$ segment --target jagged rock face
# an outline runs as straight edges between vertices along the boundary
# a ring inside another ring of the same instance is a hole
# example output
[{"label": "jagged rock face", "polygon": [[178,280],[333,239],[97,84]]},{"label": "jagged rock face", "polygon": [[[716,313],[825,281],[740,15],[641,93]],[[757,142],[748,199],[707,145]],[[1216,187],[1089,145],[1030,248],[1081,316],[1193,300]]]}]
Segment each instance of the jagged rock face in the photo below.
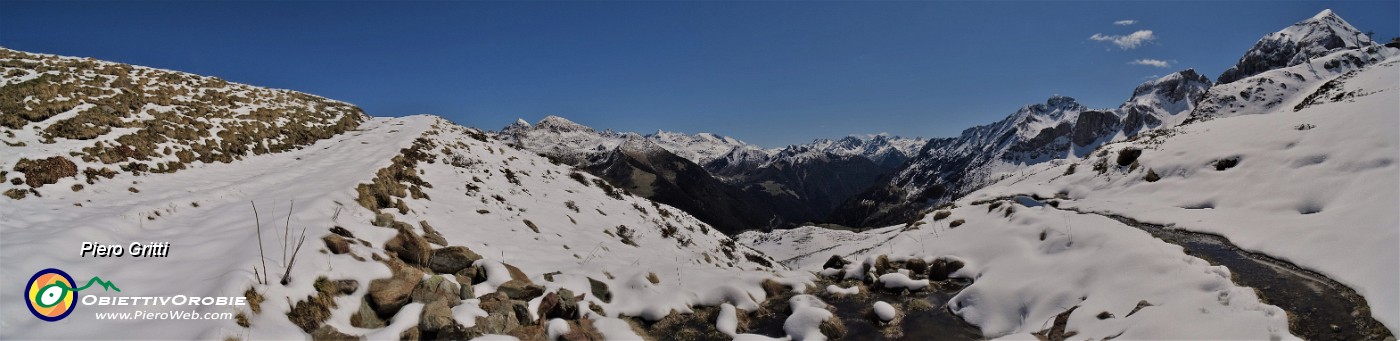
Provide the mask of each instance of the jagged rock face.
[{"label": "jagged rock face", "polygon": [[1111,112],[1091,110],[1081,113],[1074,126],[1071,141],[1076,145],[1081,146],[1087,146],[1093,143],[1097,140],[1112,133],[1114,129],[1119,127],[1120,120],[1118,116]]},{"label": "jagged rock face", "polygon": [[1285,29],[1266,36],[1256,43],[1239,61],[1237,65],[1225,71],[1218,79],[1220,84],[1229,83],[1270,70],[1301,64],[1310,59],[1323,56],[1342,49],[1355,49],[1375,45],[1371,38],[1353,27],[1330,10],[1325,10],[1313,17],[1297,23]]},{"label": "jagged rock face", "polygon": [[1125,113],[1123,120],[1123,131],[1129,133],[1135,133],[1146,127],[1154,127],[1159,126],[1162,122],[1154,116],[1148,113],[1148,109],[1144,109],[1139,106],[1130,106],[1123,109]]},{"label": "jagged rock face", "polygon": [[1007,153],[1003,158],[1010,160],[1014,160],[1023,158],[1032,159],[1036,159],[1047,156],[1040,151],[1049,152],[1055,150],[1064,150],[1067,146],[1064,138],[1077,129],[1068,122],[1061,122],[1053,127],[1042,128],[1034,137],[1014,143],[1007,149]]}]

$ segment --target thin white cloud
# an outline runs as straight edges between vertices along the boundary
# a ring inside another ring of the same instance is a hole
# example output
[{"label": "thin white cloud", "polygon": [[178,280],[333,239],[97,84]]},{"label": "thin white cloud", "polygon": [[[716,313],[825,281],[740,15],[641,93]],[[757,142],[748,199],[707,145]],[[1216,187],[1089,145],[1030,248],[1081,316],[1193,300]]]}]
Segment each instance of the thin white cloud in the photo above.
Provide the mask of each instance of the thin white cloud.
[{"label": "thin white cloud", "polygon": [[1140,30],[1127,35],[1114,35],[1094,34],[1089,39],[1096,41],[1107,41],[1112,43],[1125,50],[1136,48],[1142,44],[1149,41],[1155,40],[1156,38],[1151,30]]},{"label": "thin white cloud", "polygon": [[1123,20],[1115,21],[1114,23],[1115,25],[1124,26],[1132,25],[1138,22],[1136,21],[1138,20],[1133,20],[1129,19],[1131,20]]},{"label": "thin white cloud", "polygon": [[1129,62],[1129,64],[1139,65],[1152,66],[1156,67],[1163,68],[1169,67],[1171,63],[1163,60],[1149,59],[1143,58],[1145,59],[1139,59]]}]

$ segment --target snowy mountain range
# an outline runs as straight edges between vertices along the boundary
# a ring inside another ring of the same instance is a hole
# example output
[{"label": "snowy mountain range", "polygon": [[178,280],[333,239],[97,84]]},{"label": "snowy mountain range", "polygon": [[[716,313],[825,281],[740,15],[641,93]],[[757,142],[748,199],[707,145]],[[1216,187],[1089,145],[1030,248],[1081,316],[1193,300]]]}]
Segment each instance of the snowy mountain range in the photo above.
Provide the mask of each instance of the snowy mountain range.
[{"label": "snowy mountain range", "polygon": [[1089,110],[1068,97],[1054,96],[1045,103],[1026,106],[999,122],[966,130],[957,138],[932,140],[928,146],[888,180],[847,201],[827,220],[851,226],[877,226],[898,223],[917,217],[924,209],[958,197],[1020,171],[1026,166],[1054,160],[1083,158],[1106,142],[1126,140],[1162,128],[1220,117],[1267,112],[1297,100],[1314,83],[1332,78],[1396,56],[1397,51],[1374,43],[1331,11],[1327,10],[1278,32],[1266,36],[1242,57],[1239,64],[1220,76],[1221,84],[1214,84],[1191,68],[1139,85],[1130,98],[1117,108]]},{"label": "snowy mountain range", "polygon": [[[293,91],[268,89],[173,71],[89,59],[0,50],[0,201],[0,291],[38,298],[21,279],[54,267],[83,279],[100,276],[122,289],[83,288],[83,297],[239,297],[247,305],[139,306],[75,304],[76,312],[55,323],[35,318],[34,305],[0,304],[0,339],[486,339],[562,340],[1080,339],[1393,339],[1400,327],[1400,214],[1400,114],[1400,48],[1379,46],[1329,10],[1261,39],[1217,84],[1190,68],[1140,84],[1118,108],[1090,108],[1058,94],[951,138],[852,137],[767,149],[715,134],[602,132],[555,115],[489,132],[430,116],[370,117],[351,104]],[[115,246],[136,241],[170,242],[171,258],[92,258],[70,252],[84,242]],[[103,318],[136,310],[227,317],[180,320]]]},{"label": "snowy mountain range", "polygon": [[1212,83],[1190,68],[1142,84],[1135,88],[1131,97],[1116,109],[1090,109],[1065,96],[1053,96],[1044,103],[1027,105],[999,122],[967,129],[959,137],[935,139],[884,182],[847,201],[831,219],[837,222],[854,226],[876,226],[900,223],[916,217],[922,209],[965,194],[999,179],[1002,174],[1030,165],[1060,159],[1082,158],[1105,142],[1122,139],[1183,120]]},{"label": "snowy mountain range", "polygon": [[[812,158],[859,156],[885,166],[896,166],[916,153],[928,140],[921,138],[906,138],[881,134],[865,136],[848,136],[837,140],[817,139],[810,143],[777,148],[764,148],[729,137],[708,133],[688,134],[664,131],[647,134],[606,130],[600,131],[551,114],[532,125],[522,118],[500,130],[498,136],[525,149],[539,152],[563,159],[587,159],[586,155],[614,148],[629,140],[646,140],[690,161],[721,173],[735,163],[758,162],[745,169],[768,166],[773,163],[794,164]],[[709,166],[722,159],[729,161],[723,165]]]},{"label": "snowy mountain range", "polygon": [[[820,220],[838,205],[903,163],[927,142],[923,139],[874,135],[867,137],[850,136],[837,140],[819,139],[808,144],[766,149],[731,138],[708,133],[690,135],[663,131],[645,135],[628,132],[601,131],[555,116],[548,116],[532,125],[522,119],[502,129],[496,136],[509,143],[583,169],[614,182],[634,193],[685,209],[724,231],[786,227],[799,223]],[[638,162],[634,160],[683,158],[668,162]]]}]

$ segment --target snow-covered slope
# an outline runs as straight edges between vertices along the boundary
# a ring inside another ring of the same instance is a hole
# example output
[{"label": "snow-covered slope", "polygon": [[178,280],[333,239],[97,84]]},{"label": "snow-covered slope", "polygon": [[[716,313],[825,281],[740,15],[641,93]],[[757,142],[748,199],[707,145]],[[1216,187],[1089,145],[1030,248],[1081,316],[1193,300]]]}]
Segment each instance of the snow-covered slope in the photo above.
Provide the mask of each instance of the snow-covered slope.
[{"label": "snow-covered slope", "polygon": [[[409,336],[455,338],[494,333],[527,336],[545,332],[535,317],[547,297],[563,287],[584,295],[576,308],[592,325],[583,329],[577,320],[560,323],[617,340],[639,337],[622,315],[654,320],[701,305],[727,304],[751,310],[767,295],[760,283],[783,269],[760,253],[735,244],[731,239],[682,211],[627,194],[597,178],[435,117],[363,118],[353,107],[326,100],[289,101],[305,95],[238,85],[210,90],[196,87],[184,91],[211,93],[226,89],[231,108],[193,100],[129,114],[101,111],[102,117],[146,119],[145,130],[169,123],[193,127],[203,122],[224,122],[211,134],[230,131],[229,122],[284,124],[271,135],[260,128],[221,140],[213,162],[196,160],[180,171],[114,172],[90,183],[41,163],[36,173],[13,177],[40,179],[39,191],[22,190],[23,198],[0,198],[0,278],[23,279],[44,268],[57,267],[81,280],[97,275],[122,289],[118,292],[89,287],[81,294],[112,297],[256,297],[260,303],[245,306],[77,305],[71,315],[55,324],[34,318],[22,304],[0,304],[0,338],[155,339],[294,339],[345,334],[381,339]],[[87,60],[42,56],[74,65],[49,72],[57,77],[104,77],[87,71],[112,68],[156,72],[144,88],[177,88],[198,76]],[[7,139],[28,145],[5,147],[0,155],[5,160],[66,153],[91,140],[44,142],[28,126]],[[79,256],[77,250],[84,242],[123,246],[135,242],[169,242],[171,255],[161,258]],[[98,313],[131,313],[135,311],[223,313],[238,317],[174,321],[161,319],[103,320]],[[131,84],[113,83],[114,90],[35,95],[22,102],[31,104],[71,98],[79,109],[103,100],[104,93],[132,91]],[[343,131],[307,136],[294,126],[321,117],[356,119]],[[8,51],[7,75],[33,75],[35,55]],[[64,110],[58,114],[23,126],[48,125],[74,113]],[[192,143],[177,139],[152,150],[181,150]],[[19,293],[24,282],[0,281],[0,290]],[[258,105],[277,111],[266,121],[258,120]],[[784,282],[801,283],[811,276],[792,272]],[[295,249],[303,228],[306,241],[299,253]],[[230,154],[244,145],[256,152]],[[6,76],[7,92],[17,81]],[[467,266],[458,272],[443,272],[454,266]],[[418,291],[444,293],[421,297]]]},{"label": "snow-covered slope", "polygon": [[[1395,110],[1400,107],[1400,58],[1392,58],[1330,82],[1330,88],[1307,83],[1309,88],[1348,96],[1298,96],[1261,115],[1240,116],[1181,126],[1159,135],[1104,147],[1102,155],[1075,162],[1042,165],[968,196],[967,201],[1012,194],[1068,195],[1062,206],[1126,215],[1138,220],[1223,235],[1239,246],[1280,258],[1326,275],[1357,290],[1371,305],[1371,315],[1394,331],[1400,328],[1400,280],[1395,274],[1399,268],[1400,218],[1394,209],[1400,206],[1400,167],[1395,163],[1400,155],[1400,119]],[[1118,151],[1133,148],[1143,150],[1131,172],[1113,165]],[[1324,98],[1297,109],[1303,97]],[[1100,163],[1109,165],[1103,172],[1090,170]],[[1236,83],[1272,76],[1266,73]],[[1161,179],[1153,181],[1147,179],[1149,171]]]},{"label": "snow-covered slope", "polygon": [[0,154],[0,176],[14,181],[0,185],[11,198],[57,192],[80,191],[83,187],[119,174],[170,173],[216,163],[226,163],[256,155],[285,152],[349,130],[367,117],[358,108],[348,104],[292,91],[259,88],[191,74],[94,60],[23,52],[0,48],[0,134],[6,150]]},{"label": "snow-covered slope", "polygon": [[1275,112],[1299,102],[1327,81],[1339,76],[1400,55],[1400,49],[1369,44],[1366,48],[1342,50],[1323,56],[1308,59],[1300,64],[1261,72],[1254,76],[1213,87],[1206,94],[1189,116],[1188,122],[1204,121],[1215,118]]},{"label": "snow-covered slope", "polygon": [[[373,259],[400,258],[384,248],[396,235],[396,229],[371,225],[377,216],[363,205],[367,191],[356,186],[375,183],[376,170],[393,169],[422,152],[407,170],[418,175],[405,196],[380,210],[394,221],[406,222],[410,234],[439,235],[446,244],[466,246],[485,258],[475,263],[488,269],[493,262],[510,263],[548,291],[564,286],[580,293],[591,293],[588,277],[605,283],[615,292],[610,304],[592,297],[607,313],[654,317],[695,304],[746,303],[724,295],[736,290],[763,298],[758,282],[769,276],[763,256],[732,244],[727,237],[680,211],[606,188],[595,178],[489,140],[483,134],[427,115],[393,119],[370,119],[356,131],[322,141],[301,150],[249,158],[226,165],[139,177],[123,174],[78,193],[63,192],[6,203],[3,208],[3,278],[19,278],[57,263],[76,276],[99,275],[118,284],[127,296],[242,296],[249,287],[266,298],[258,315],[240,308],[199,307],[198,312],[240,312],[249,315],[253,328],[243,329],[230,320],[189,321],[173,329],[168,321],[99,321],[93,312],[122,312],[129,307],[84,306],[63,322],[83,324],[84,328],[60,328],[31,317],[19,304],[2,307],[5,338],[59,337],[108,338],[118,335],[140,338],[300,338],[303,332],[287,320],[288,304],[314,293],[313,280],[319,276],[359,281],[359,290],[339,298],[326,325],[353,335],[394,335],[416,323],[417,315],[396,315],[387,330],[356,328],[349,323],[373,279],[391,276],[389,268]],[[269,246],[269,263],[280,264],[280,223],[290,215],[293,236],[306,227],[309,241],[297,258],[290,286],[276,284],[283,269],[274,265],[271,285],[255,285],[252,270],[260,267],[251,201],[258,204]],[[160,259],[78,259],[70,250],[87,241],[117,245],[134,241],[164,241],[172,243],[172,257]],[[354,236],[348,254],[327,254],[321,239],[335,226]],[[472,299],[458,313],[457,323],[472,326]],[[494,278],[474,286],[477,294],[489,292],[502,282]],[[20,282],[5,281],[2,288],[18,293]],[[651,272],[658,276],[660,285],[644,279]],[[139,194],[125,190],[127,186],[140,188]]]},{"label": "snow-covered slope", "polygon": [[[867,276],[865,270],[885,256],[891,261],[917,259],[926,264],[956,261],[962,265],[949,276],[964,279],[972,283],[947,302],[937,302],[979,328],[986,337],[1033,340],[1031,333],[1051,329],[1050,321],[1068,310],[1076,309],[1066,323],[1076,339],[1269,339],[1290,338],[1285,312],[1260,302],[1252,289],[1231,284],[1229,270],[1183,253],[1180,247],[1166,244],[1141,231],[1099,216],[1068,214],[1045,207],[1031,208],[1003,202],[995,209],[960,201],[947,218],[938,221],[929,216],[907,226],[900,225],[858,232],[809,227],[763,233],[751,232],[739,235],[740,242],[766,252],[791,267],[844,278]],[[840,271],[820,268],[832,254],[858,261]],[[1012,214],[1005,213],[1010,206],[1017,206]],[[1151,304],[1139,310],[1140,301]]]}]

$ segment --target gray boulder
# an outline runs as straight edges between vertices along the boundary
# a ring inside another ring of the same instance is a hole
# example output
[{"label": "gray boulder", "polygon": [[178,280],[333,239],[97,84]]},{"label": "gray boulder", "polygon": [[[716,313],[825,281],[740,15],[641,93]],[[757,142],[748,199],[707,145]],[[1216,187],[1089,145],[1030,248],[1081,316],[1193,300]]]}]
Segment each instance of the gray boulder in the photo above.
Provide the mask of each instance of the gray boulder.
[{"label": "gray boulder", "polygon": [[435,272],[445,274],[454,274],[471,266],[476,261],[481,259],[482,257],[464,246],[451,246],[434,250],[428,265]]}]

